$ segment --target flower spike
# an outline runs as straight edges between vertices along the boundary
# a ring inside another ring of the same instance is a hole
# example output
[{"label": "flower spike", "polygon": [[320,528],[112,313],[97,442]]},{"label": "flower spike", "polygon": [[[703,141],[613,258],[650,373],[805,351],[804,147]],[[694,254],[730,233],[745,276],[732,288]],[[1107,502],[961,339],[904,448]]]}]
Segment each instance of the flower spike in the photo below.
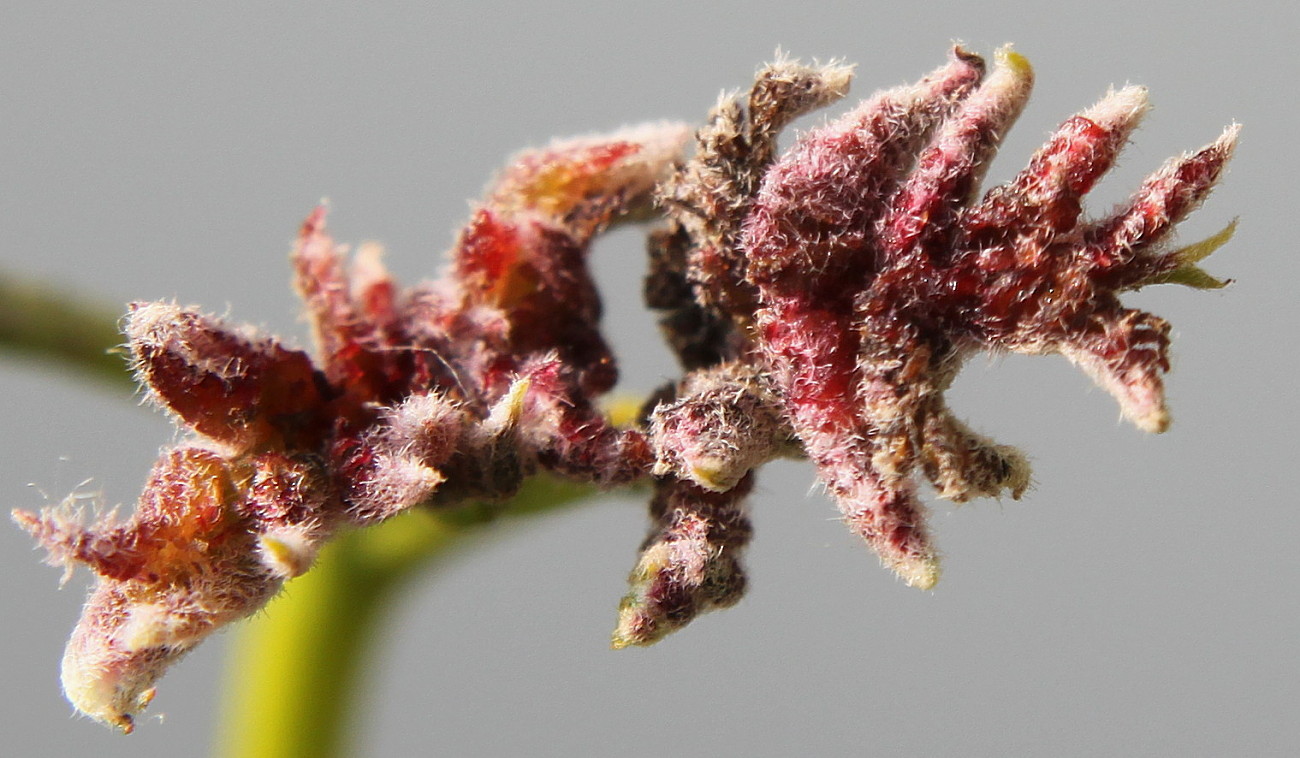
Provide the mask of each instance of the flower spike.
[{"label": "flower spike", "polygon": [[[1029,481],[1029,467],[1020,452],[982,437],[952,415],[942,397],[967,357],[979,350],[1064,354],[1116,397],[1126,418],[1153,433],[1169,427],[1162,376],[1168,369],[1168,323],[1118,304],[1123,290],[1164,281],[1209,288],[1221,284],[1195,264],[1229,238],[1231,228],[1199,244],[1168,251],[1163,246],[1174,226],[1200,203],[1221,175],[1235,140],[1235,126],[1209,147],[1166,164],[1117,212],[1097,222],[1083,219],[1082,198],[1111,165],[1147,109],[1145,89],[1131,86],[1108,94],[1097,105],[1066,121],[1015,179],[980,196],[979,182],[1003,134],[1025,104],[1033,76],[1026,60],[1005,47],[986,82],[979,58],[957,48],[951,63],[916,85],[880,93],[846,116],[808,133],[767,169],[756,192],[714,198],[712,206],[745,210],[738,239],[713,234],[681,206],[666,205],[681,228],[652,246],[662,264],[652,272],[653,304],[671,311],[664,327],[696,373],[702,358],[742,357],[770,374],[771,396],[849,524],[909,585],[931,588],[940,574],[913,479],[923,473],[950,500],[1024,493]],[[687,167],[670,184],[674,198],[691,197],[707,184]],[[745,163],[745,156],[725,155],[714,174]],[[692,284],[696,305],[684,302],[681,280]],[[730,254],[744,265],[719,266]],[[733,239],[740,252],[720,254]],[[713,149],[702,134],[700,153]]]},{"label": "flower spike", "polygon": [[[794,119],[846,95],[851,69],[782,59],[760,70],[748,91],[720,100],[685,157],[686,127],[662,122],[553,144],[516,155],[470,212],[442,279],[405,289],[392,280],[375,245],[350,254],[329,236],[323,206],[305,220],[289,258],[317,345],[313,355],[174,303],[133,303],[124,323],[133,366],[147,392],[189,435],[163,452],[130,516],[84,518],[70,505],[12,515],[59,566],[87,565],[98,577],[63,658],[63,689],[79,711],[128,732],[166,669],[216,629],[256,612],[291,579],[309,571],[321,547],[339,530],[377,524],[408,510],[507,500],[538,471],[605,488],[652,480],[650,523],[611,637],[615,648],[653,644],[705,612],[738,603],[748,583],[741,562],[752,533],[747,502],[759,467],[776,457],[808,457],[849,528],[907,585],[930,590],[942,573],[917,483],[923,477],[947,500],[1024,495],[1031,478],[1024,454],[986,438],[955,416],[944,397],[966,359],[980,351],[1064,355],[1115,397],[1124,416],[1150,433],[1169,428],[1163,377],[1169,369],[1170,324],[1120,302],[1127,290],[1158,283],[1222,287],[1199,263],[1231,237],[1236,223],[1199,243],[1170,245],[1176,225],[1199,206],[1227,169],[1239,128],[1159,168],[1116,211],[1095,220],[1084,214],[1084,197],[1114,162],[1148,108],[1145,89],[1126,86],[1063,122],[1013,179],[983,192],[980,185],[1003,137],[1027,102],[1034,76],[1025,58],[1003,47],[987,77],[982,58],[956,46],[948,62],[917,83],[878,92],[845,115],[806,133],[779,155],[779,133]],[[600,409],[619,372],[600,324],[601,300],[586,259],[595,237],[610,225],[657,214],[668,223],[650,233],[646,298],[685,374],[651,396],[634,424],[617,426]]]}]

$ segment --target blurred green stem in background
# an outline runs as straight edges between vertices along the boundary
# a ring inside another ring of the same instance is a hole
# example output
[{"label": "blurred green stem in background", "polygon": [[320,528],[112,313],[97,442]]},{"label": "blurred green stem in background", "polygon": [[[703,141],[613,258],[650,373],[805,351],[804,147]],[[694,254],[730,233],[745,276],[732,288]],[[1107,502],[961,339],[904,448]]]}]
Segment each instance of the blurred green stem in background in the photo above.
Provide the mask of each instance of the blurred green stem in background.
[{"label": "blurred green stem in background", "polygon": [[0,347],[23,357],[40,359],[74,371],[79,375],[124,387],[134,387],[126,362],[117,349],[124,341],[116,325],[123,309],[104,306],[95,299],[88,301],[75,293],[0,272]]},{"label": "blurred green stem in background", "polygon": [[[282,596],[238,629],[227,665],[225,703],[213,754],[222,758],[341,758],[351,751],[358,707],[364,703],[364,671],[373,661],[373,643],[382,637],[383,618],[406,580],[429,570],[460,547],[485,534],[489,524],[555,511],[595,495],[595,489],[540,476],[532,478],[507,505],[472,505],[439,512],[416,510],[372,528],[345,533],[328,546],[310,571],[287,585]],[[135,386],[119,348],[118,311],[72,292],[0,274],[0,349],[58,365],[84,377],[130,392]]]},{"label": "blurred green stem in background", "polygon": [[340,758],[349,754],[359,711],[368,690],[364,672],[374,663],[373,642],[382,637],[383,619],[408,578],[427,575],[436,564],[486,531],[485,526],[500,519],[544,513],[575,503],[596,492],[590,487],[575,485],[535,476],[505,508],[471,506],[444,512],[414,511],[380,525],[344,534],[329,545],[310,571],[289,583],[282,594],[265,611],[239,629],[229,658],[223,720],[215,753],[219,758]]}]

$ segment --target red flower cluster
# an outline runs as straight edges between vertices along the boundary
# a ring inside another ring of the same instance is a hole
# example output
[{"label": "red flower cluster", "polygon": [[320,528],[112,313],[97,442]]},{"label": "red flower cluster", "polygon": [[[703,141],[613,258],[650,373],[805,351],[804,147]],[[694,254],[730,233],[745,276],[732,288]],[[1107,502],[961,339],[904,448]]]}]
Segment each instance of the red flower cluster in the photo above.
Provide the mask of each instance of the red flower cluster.
[{"label": "red flower cluster", "polygon": [[[79,710],[129,731],[163,670],[217,627],[253,613],[311,564],[320,546],[341,527],[370,525],[414,507],[447,508],[469,500],[502,500],[538,469],[607,487],[653,477],[652,527],[622,606],[614,646],[649,644],[709,609],[734,604],[745,588],[740,558],[751,532],[744,504],[756,467],[777,456],[808,456],[853,529],[908,583],[928,589],[940,576],[914,486],[919,471],[949,500],[1022,493],[1029,479],[1024,457],[971,431],[947,410],[943,395],[965,358],[980,349],[1065,354],[1117,397],[1127,417],[1152,432],[1168,426],[1160,376],[1167,370],[1168,324],[1120,305],[1120,292],[1156,282],[1221,286],[1195,265],[1232,232],[1189,247],[1169,248],[1172,228],[1205,198],[1231,154],[1236,128],[1208,147],[1165,164],[1119,210],[1099,221],[1081,219],[1081,198],[1115,158],[1146,107],[1142,89],[1124,88],[1066,122],[1014,180],[977,197],[981,174],[1030,91],[1031,72],[1021,57],[1005,51],[986,80],[980,58],[957,49],[951,62],[916,85],[882,92],[777,156],[776,137],[791,120],[846,94],[849,69],[780,61],[761,70],[748,94],[720,102],[685,161],[686,128],[662,123],[518,155],[476,209],[452,251],[453,265],[441,281],[400,290],[368,247],[348,259],[325,233],[323,208],[306,220],[291,259],[316,334],[316,358],[188,309],[161,303],[132,305],[125,329],[139,379],[193,436],[161,456],[132,517],[86,523],[67,507],[14,515],[60,565],[86,564],[100,576],[63,659],[63,687]],[[614,359],[599,330],[600,303],[584,259],[593,236],[620,217],[647,215],[656,199],[669,224],[651,235],[647,296],[687,374],[650,401],[637,428],[615,428],[596,405],[617,380]]]},{"label": "red flower cluster", "polygon": [[617,216],[649,207],[651,192],[678,158],[690,132],[683,126],[661,123],[594,139],[565,142],[518,156],[474,214],[453,250],[454,266],[442,281],[402,291],[388,276],[375,248],[362,248],[350,262],[325,232],[322,207],[305,221],[291,258],[314,331],[318,358],[188,309],[165,303],[133,304],[124,325],[137,376],[153,398],[194,434],[188,442],[163,453],[130,520],[105,517],[90,525],[63,507],[14,516],[47,549],[54,564],[86,564],[100,576],[62,661],[65,693],[82,712],[128,731],[164,669],[214,630],[260,609],[287,580],[309,569],[320,546],[341,527],[374,524],[415,506],[449,507],[465,501],[506,499],[540,466],[565,476],[613,487],[645,476],[653,459],[643,433],[613,428],[594,404],[617,380],[613,359],[598,327],[600,304],[584,258],[592,237]]}]

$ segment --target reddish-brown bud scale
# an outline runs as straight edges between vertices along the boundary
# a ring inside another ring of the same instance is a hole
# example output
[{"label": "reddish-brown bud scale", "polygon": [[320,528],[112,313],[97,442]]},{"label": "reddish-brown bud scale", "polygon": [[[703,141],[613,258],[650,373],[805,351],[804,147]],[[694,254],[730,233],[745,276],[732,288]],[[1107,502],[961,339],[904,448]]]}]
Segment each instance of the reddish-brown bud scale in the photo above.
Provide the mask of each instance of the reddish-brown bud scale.
[{"label": "reddish-brown bud scale", "polygon": [[318,348],[325,365],[325,373],[333,383],[355,388],[364,384],[366,399],[373,395],[378,378],[374,376],[374,361],[362,345],[370,335],[369,325],[358,312],[351,298],[351,286],[344,268],[343,258],[325,229],[326,208],[319,205],[302,225],[297,242],[291,254],[298,293],[305,303]]},{"label": "reddish-brown bud scale", "polygon": [[240,450],[309,440],[322,431],[314,421],[325,403],[313,365],[306,354],[284,348],[272,338],[245,335],[199,313],[160,303],[135,303],[124,324],[137,375],[159,401],[199,434]]},{"label": "reddish-brown bud scale", "polygon": [[252,530],[260,532],[284,526],[320,523],[328,505],[325,501],[329,490],[324,481],[320,463],[312,457],[287,455],[279,452],[266,452],[252,457],[248,461],[249,470],[240,473],[248,479],[243,491],[243,499],[237,505],[238,512],[250,521]]}]

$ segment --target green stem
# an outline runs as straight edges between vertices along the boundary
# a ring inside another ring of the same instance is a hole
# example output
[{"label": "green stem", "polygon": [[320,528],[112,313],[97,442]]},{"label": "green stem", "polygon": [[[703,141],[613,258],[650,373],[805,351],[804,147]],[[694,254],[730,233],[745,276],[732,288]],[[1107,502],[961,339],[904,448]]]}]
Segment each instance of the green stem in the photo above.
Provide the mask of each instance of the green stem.
[{"label": "green stem", "polygon": [[319,756],[323,758],[340,755],[345,730],[341,721],[351,709],[354,693],[346,685],[357,677],[361,653],[374,630],[377,610],[387,599],[389,588],[358,571],[350,547],[357,535],[349,535],[331,547],[312,572],[286,589],[286,596],[239,633],[227,691],[239,697],[228,708],[220,754],[231,756]]},{"label": "green stem", "polygon": [[404,582],[483,531],[483,525],[497,517],[537,514],[570,505],[592,494],[593,490],[540,477],[533,479],[505,510],[469,507],[446,513],[414,512],[373,528],[344,534],[327,547],[311,571],[289,583],[281,597],[239,631],[229,657],[224,709],[215,755],[225,758],[341,758],[349,753],[356,712],[365,692],[364,672],[369,668],[373,637],[383,629],[382,620]]},{"label": "green stem", "polygon": [[117,328],[118,314],[112,309],[50,286],[0,273],[0,347],[56,363],[61,368],[70,368],[87,377],[121,386],[133,386],[133,380],[122,357],[114,353],[114,348],[122,343],[122,338]]}]

